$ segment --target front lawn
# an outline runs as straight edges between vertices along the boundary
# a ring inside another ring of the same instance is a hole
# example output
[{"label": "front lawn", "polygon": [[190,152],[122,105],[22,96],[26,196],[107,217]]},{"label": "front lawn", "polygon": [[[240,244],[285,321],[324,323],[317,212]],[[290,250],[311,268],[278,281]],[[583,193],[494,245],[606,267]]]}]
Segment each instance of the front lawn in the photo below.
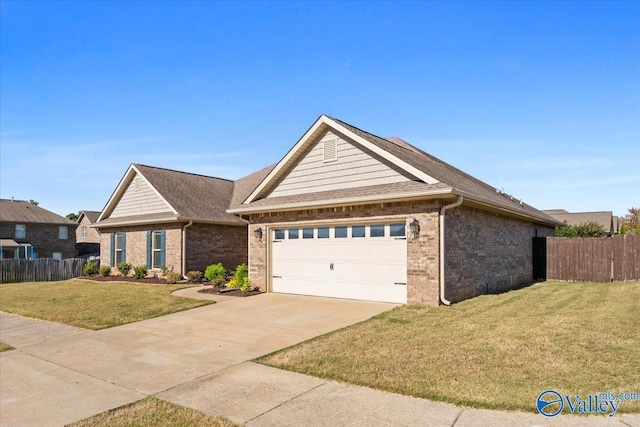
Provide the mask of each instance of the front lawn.
[{"label": "front lawn", "polygon": [[139,401],[102,413],[76,423],[71,424],[66,427],[101,427],[120,426],[124,427],[143,426],[203,427],[238,427],[235,423],[219,417],[211,417],[192,409],[179,406],[153,397],[149,397]]},{"label": "front lawn", "polygon": [[213,301],[197,300],[173,296],[169,293],[186,286],[152,285],[129,283],[99,283],[83,280],[74,279],[60,282],[37,282],[0,284],[0,310],[25,316],[96,330],[111,327],[164,315],[212,303]]},{"label": "front lawn", "polygon": [[[468,406],[497,409],[535,411],[536,398],[543,390],[554,389],[563,394],[583,396],[599,392],[640,392],[640,283],[569,283],[547,282],[503,294],[482,296],[447,307],[403,306],[381,314],[369,320],[261,358],[259,362],[279,368],[402,394]],[[625,401],[620,404],[618,412],[640,412],[640,401]]]}]

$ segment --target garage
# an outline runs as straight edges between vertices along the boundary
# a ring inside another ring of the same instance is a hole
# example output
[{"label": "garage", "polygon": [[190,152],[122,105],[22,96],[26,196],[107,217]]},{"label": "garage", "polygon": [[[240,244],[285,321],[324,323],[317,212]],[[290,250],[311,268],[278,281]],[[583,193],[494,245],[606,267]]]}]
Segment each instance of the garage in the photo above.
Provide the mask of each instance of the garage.
[{"label": "garage", "polygon": [[270,229],[272,288],[273,292],[400,303],[407,303],[407,246],[405,221],[389,223],[348,224],[313,226],[298,225],[289,227],[274,228]]}]

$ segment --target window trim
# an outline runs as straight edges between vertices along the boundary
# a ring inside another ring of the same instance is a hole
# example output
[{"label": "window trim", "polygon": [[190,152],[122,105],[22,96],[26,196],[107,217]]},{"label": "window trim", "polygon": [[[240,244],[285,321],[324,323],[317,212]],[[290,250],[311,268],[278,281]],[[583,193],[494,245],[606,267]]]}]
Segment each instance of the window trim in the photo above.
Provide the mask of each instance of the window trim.
[{"label": "window trim", "polygon": [[[64,225],[60,225],[62,226],[59,226],[58,235],[59,240],[68,240],[69,236],[69,227]],[[64,229],[64,234],[63,232]]]},{"label": "window trim", "polygon": [[86,238],[88,234],[88,228],[87,226],[83,226],[81,234],[83,238]]},{"label": "window trim", "polygon": [[[16,240],[22,240],[26,239],[27,233],[26,224],[15,224],[14,235]],[[18,230],[20,226],[22,230],[22,237],[19,237],[18,234]]]}]

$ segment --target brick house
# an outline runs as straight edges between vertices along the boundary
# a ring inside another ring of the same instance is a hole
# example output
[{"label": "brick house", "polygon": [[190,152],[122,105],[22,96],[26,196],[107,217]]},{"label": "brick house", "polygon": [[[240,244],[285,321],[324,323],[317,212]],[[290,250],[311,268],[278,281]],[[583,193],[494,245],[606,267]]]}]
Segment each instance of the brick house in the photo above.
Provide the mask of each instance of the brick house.
[{"label": "brick house", "polygon": [[191,270],[203,271],[209,264],[221,262],[229,269],[247,261],[247,221],[237,216],[226,212],[232,201],[244,199],[255,185],[265,176],[266,170],[234,182],[229,180],[136,164],[131,164],[93,226],[100,231],[100,264],[114,267],[121,262],[127,262],[133,265],[148,265],[151,275],[160,273],[160,267],[164,265],[184,274]]},{"label": "brick house", "polygon": [[75,257],[75,235],[77,223],[27,201],[17,200],[0,199],[0,259],[7,258],[35,259],[40,258],[66,259]]},{"label": "brick house", "polygon": [[619,233],[618,217],[613,215],[612,211],[580,212],[571,213],[563,209],[555,209],[551,210],[543,210],[543,212],[555,219],[565,224],[576,226],[589,222],[593,222],[601,225],[607,234],[611,236]]},{"label": "brick house", "polygon": [[100,214],[100,211],[81,211],[77,221],[78,226],[76,230],[76,252],[78,257],[95,256],[99,256],[100,252],[100,230],[91,226],[97,221]]},{"label": "brick house", "polygon": [[552,236],[559,222],[530,206],[501,192],[398,138],[384,139],[323,114],[241,202],[236,198],[228,212],[248,218],[250,223],[248,232],[250,277],[263,291],[432,305],[455,302],[483,294],[507,290],[533,281],[532,237]]}]

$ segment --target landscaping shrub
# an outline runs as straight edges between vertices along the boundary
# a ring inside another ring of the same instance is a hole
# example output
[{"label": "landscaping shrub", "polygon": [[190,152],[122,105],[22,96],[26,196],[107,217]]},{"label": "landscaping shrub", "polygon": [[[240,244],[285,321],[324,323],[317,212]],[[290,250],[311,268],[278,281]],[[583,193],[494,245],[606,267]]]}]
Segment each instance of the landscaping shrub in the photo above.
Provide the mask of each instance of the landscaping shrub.
[{"label": "landscaping shrub", "polygon": [[226,287],[226,280],[224,279],[215,279],[211,281],[211,285],[214,287],[222,288]]},{"label": "landscaping shrub", "polygon": [[91,261],[86,263],[83,267],[83,274],[86,275],[90,276],[94,275],[98,273],[98,263],[94,261]]},{"label": "landscaping shrub", "polygon": [[203,277],[203,273],[199,271],[188,271],[186,275],[189,282],[193,283],[197,283],[201,282]]},{"label": "landscaping shrub", "polygon": [[132,268],[132,264],[128,263],[124,262],[126,263],[119,263],[117,264],[117,268],[121,274],[121,275],[125,277],[128,276],[128,275]]},{"label": "landscaping shrub", "polygon": [[160,266],[162,276],[167,276],[168,273],[174,270],[172,266],[167,266],[163,264],[161,267]]},{"label": "landscaping shrub", "polygon": [[238,288],[245,292],[250,292],[254,290],[253,284],[248,276],[248,266],[245,264],[240,264],[236,269],[234,278],[227,284],[227,288]]},{"label": "landscaping shrub", "polygon": [[99,272],[99,273],[102,277],[106,277],[110,275],[111,271],[111,267],[107,265],[108,266],[104,266],[100,267]]},{"label": "landscaping shrub", "polygon": [[181,280],[182,280],[182,275],[179,273],[171,271],[169,271],[166,275],[165,277],[168,284],[174,284]]},{"label": "landscaping shrub", "polygon": [[225,280],[227,272],[222,263],[218,263],[214,264],[208,266],[205,270],[204,276],[207,280],[211,281],[219,279]]},{"label": "landscaping shrub", "polygon": [[136,279],[142,279],[146,277],[148,272],[148,269],[146,265],[141,265],[133,268],[134,272],[133,277]]}]

